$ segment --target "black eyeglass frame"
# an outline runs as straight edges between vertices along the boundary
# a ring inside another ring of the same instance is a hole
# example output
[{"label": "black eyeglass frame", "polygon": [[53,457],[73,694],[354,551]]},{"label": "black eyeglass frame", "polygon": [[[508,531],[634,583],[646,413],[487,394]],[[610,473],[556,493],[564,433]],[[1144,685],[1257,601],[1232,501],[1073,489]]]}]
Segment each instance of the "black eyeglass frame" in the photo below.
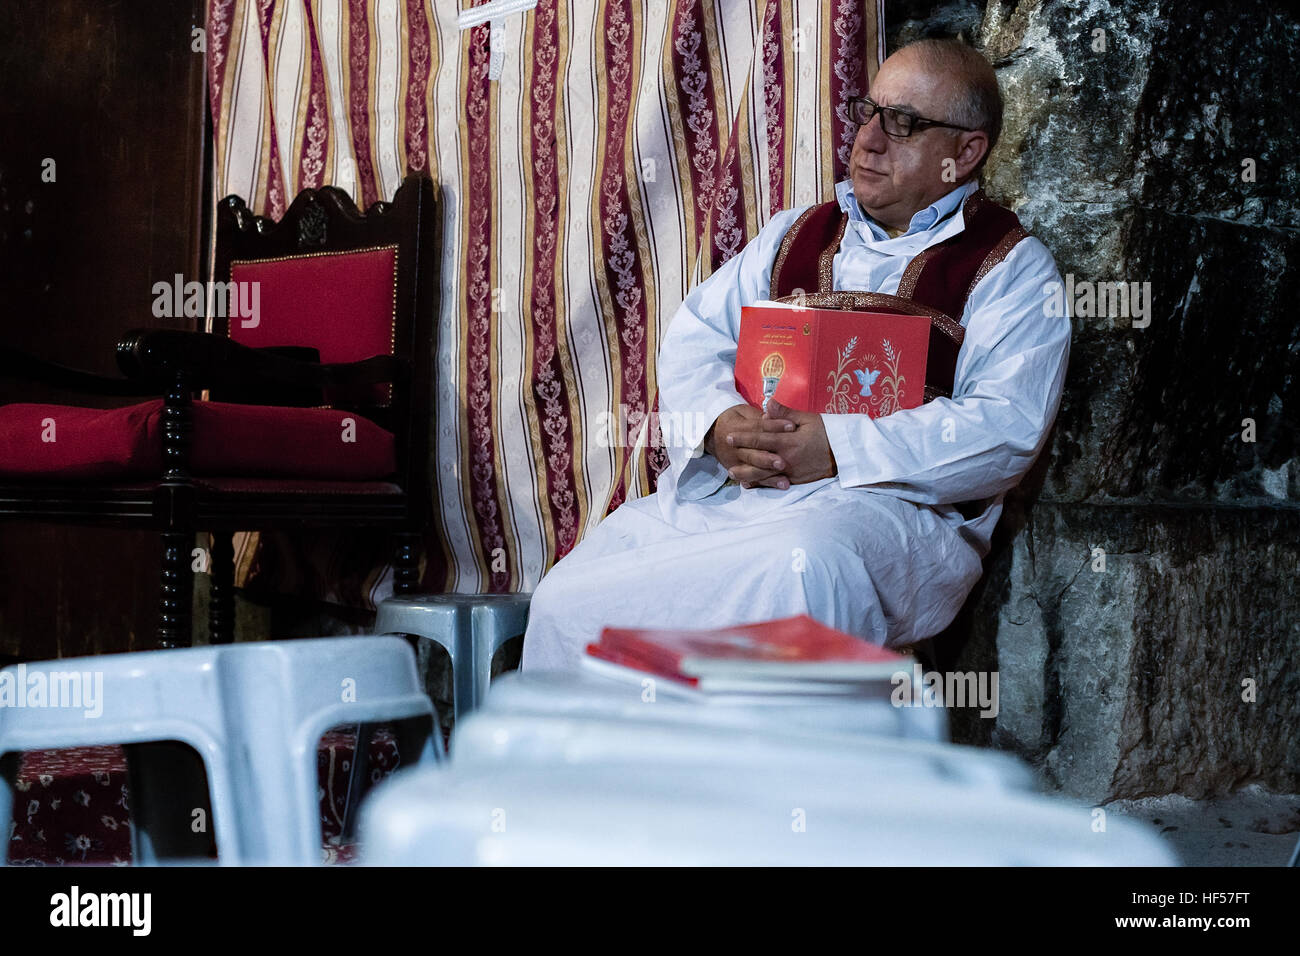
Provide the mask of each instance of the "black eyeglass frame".
[{"label": "black eyeglass frame", "polygon": [[[855,122],[860,126],[866,126],[878,112],[881,116],[881,128],[885,134],[898,139],[908,138],[914,133],[933,127],[940,127],[969,132],[978,131],[971,128],[919,116],[896,108],[879,106],[867,96],[849,97],[844,106],[845,117],[851,122]],[[861,104],[869,111],[864,120],[859,121],[854,118],[856,104]],[[892,126],[898,129],[905,129],[905,132],[890,132],[885,126],[887,117]],[[903,117],[907,118],[906,128],[899,120]]]}]

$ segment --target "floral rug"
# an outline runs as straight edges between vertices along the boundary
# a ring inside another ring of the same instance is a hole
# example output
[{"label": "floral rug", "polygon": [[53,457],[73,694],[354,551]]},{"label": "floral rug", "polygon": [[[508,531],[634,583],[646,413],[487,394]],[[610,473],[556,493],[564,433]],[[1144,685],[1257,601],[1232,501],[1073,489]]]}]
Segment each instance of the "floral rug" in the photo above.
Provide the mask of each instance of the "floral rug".
[{"label": "floral rug", "polygon": [[[132,862],[130,803],[125,750],[117,745],[26,752],[19,766],[12,821],[9,828],[8,861],[12,865],[127,865]],[[355,732],[339,728],[325,734],[317,751],[323,858],[328,863],[347,863],[355,857],[355,845],[340,842],[352,759],[356,748]],[[390,774],[401,762],[393,733],[381,729],[370,738],[370,781],[367,788]]]}]

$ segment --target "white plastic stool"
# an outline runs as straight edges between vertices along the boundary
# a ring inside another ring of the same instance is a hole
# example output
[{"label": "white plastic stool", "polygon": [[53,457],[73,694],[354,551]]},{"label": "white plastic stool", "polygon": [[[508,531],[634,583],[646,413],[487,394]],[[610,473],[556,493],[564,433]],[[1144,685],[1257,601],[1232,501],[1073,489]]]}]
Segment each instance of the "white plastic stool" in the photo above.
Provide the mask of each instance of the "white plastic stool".
[{"label": "white plastic stool", "polygon": [[377,610],[375,634],[406,634],[441,645],[450,656],[453,673],[453,711],[456,718],[476,708],[487,692],[490,683],[492,657],[509,639],[524,634],[531,594],[437,594],[395,596],[381,602]]},{"label": "white plastic stool", "polygon": [[[329,727],[367,722],[406,721],[399,744],[404,765],[438,758],[432,735],[433,707],[419,684],[411,646],[399,638],[366,636],[249,643],[69,659],[14,666],[0,671],[0,681],[80,688],[94,697],[92,715],[84,696],[69,706],[31,706],[30,692],[23,706],[0,706],[0,817],[7,838],[20,751],[177,740],[195,749],[206,771],[220,864],[314,865],[322,862],[317,756],[320,738]],[[143,804],[174,797],[149,816],[188,829],[192,808],[170,794],[132,794],[133,812]],[[153,833],[136,831],[132,845],[139,863],[158,862]],[[81,675],[70,680],[55,675]],[[8,847],[0,847],[1,863]]]},{"label": "white plastic stool", "polygon": [[875,776],[964,785],[986,789],[1033,792],[1037,787],[1031,770],[1014,755],[975,747],[802,727],[744,727],[670,720],[660,721],[652,717],[572,716],[501,712],[483,708],[456,725],[451,744],[451,765],[457,770],[486,765],[554,767],[654,763],[680,767],[695,765],[705,774],[727,768],[769,767],[806,780],[818,775],[848,778],[867,765]]},{"label": "white plastic stool", "polygon": [[942,707],[894,706],[887,691],[874,698],[856,699],[789,695],[772,697],[704,694],[688,688],[674,687],[670,681],[657,681],[654,695],[648,694],[642,683],[616,680],[581,669],[573,671],[534,670],[503,675],[494,683],[481,709],[490,712],[633,720],[665,724],[710,726],[769,731],[802,729],[811,732],[884,736],[899,739],[945,742],[949,739],[947,713]]},{"label": "white plastic stool", "polygon": [[474,764],[422,769],[380,785],[361,809],[362,861],[380,866],[467,865],[829,865],[840,866],[1175,865],[1176,857],[1151,827],[1112,817],[1104,831],[1094,829],[1091,807],[1033,794],[888,773],[888,767],[866,757],[849,773],[838,760],[811,772],[769,752],[767,762],[746,766],[730,763],[714,768],[659,760],[537,765]]}]

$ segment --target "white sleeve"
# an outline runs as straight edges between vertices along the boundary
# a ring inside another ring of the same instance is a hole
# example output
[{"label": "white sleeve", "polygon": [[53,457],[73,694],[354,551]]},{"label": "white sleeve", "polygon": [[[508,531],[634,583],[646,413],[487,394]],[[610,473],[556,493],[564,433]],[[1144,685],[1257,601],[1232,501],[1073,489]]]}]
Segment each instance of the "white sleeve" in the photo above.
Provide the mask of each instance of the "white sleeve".
[{"label": "white sleeve", "polygon": [[875,420],[860,414],[824,414],[823,418],[842,486],[864,486],[917,503],[937,505],[991,498],[1014,487],[1031,466],[1045,441],[1059,405],[1068,358],[1071,332],[1069,315],[1054,315],[1047,303],[1063,301],[1061,278],[1051,255],[1041,242],[1031,237],[1023,240],[979,282],[966,304],[966,335],[957,360],[953,398],[943,398]]},{"label": "white sleeve", "polygon": [[783,236],[806,206],[777,213],[743,249],[689,293],[674,316],[663,339],[657,366],[661,421],[684,423],[671,434],[665,428],[664,439],[679,497],[686,501],[708,496],[727,480],[727,471],[713,456],[702,453],[703,436],[715,419],[728,408],[745,403],[734,387],[734,370],[742,306],[769,298],[771,268]]}]

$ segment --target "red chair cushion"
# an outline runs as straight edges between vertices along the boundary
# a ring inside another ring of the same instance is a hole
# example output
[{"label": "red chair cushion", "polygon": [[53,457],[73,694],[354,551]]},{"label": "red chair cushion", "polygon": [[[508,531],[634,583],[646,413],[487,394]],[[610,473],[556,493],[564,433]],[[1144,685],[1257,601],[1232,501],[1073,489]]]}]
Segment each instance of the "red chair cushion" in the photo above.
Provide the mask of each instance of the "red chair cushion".
[{"label": "red chair cushion", "polygon": [[[197,476],[215,476],[363,481],[387,477],[396,470],[394,436],[362,416],[338,410],[243,405],[215,402],[194,403],[190,469]],[[55,405],[19,404],[0,406],[0,477],[13,479],[94,480],[123,480],[160,477],[162,466],[162,400],[155,400],[123,408],[104,410]]]},{"label": "red chair cushion", "polygon": [[115,409],[103,410],[57,405],[19,403],[0,406],[0,476],[7,478],[57,478],[61,480],[94,480],[159,476],[161,469],[161,400]]},{"label": "red chair cushion", "polygon": [[[231,339],[250,347],[298,346],[318,348],[323,363],[347,363],[392,353],[396,302],[397,247],[389,246],[339,253],[316,253],[271,260],[236,261],[231,264],[231,281],[257,283],[258,312],[255,323],[230,313],[229,327]],[[326,397],[331,404],[388,403],[389,385],[330,390]]]}]

